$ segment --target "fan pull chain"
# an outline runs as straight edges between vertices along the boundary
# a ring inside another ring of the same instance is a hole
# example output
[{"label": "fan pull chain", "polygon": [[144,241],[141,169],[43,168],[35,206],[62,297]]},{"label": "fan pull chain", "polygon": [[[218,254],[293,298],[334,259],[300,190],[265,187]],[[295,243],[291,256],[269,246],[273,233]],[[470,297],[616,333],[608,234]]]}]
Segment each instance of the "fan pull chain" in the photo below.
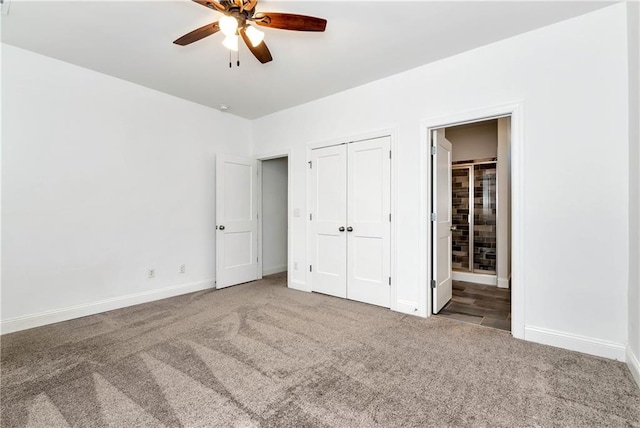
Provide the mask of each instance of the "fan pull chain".
[{"label": "fan pull chain", "polygon": [[[229,68],[232,68],[232,52],[233,51],[229,50]],[[237,61],[236,63],[238,68],[240,66],[239,53],[239,49],[237,52]]]}]

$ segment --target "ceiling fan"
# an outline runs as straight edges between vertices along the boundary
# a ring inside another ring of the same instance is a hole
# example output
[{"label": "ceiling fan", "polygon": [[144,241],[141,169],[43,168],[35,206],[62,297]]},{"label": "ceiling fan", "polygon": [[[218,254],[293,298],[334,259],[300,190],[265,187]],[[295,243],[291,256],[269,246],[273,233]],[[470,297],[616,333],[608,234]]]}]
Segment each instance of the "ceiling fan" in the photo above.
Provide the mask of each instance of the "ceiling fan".
[{"label": "ceiling fan", "polygon": [[325,19],[302,15],[268,12],[258,12],[254,11],[259,0],[192,0],[195,2],[211,9],[221,12],[224,16],[218,21],[201,27],[177,39],[172,43],[184,46],[221,31],[226,35],[223,45],[231,50],[238,51],[238,39],[241,38],[256,58],[263,64],[273,60],[271,53],[263,40],[264,33],[251,24],[270,28],[301,31],[324,32],[327,23]]}]

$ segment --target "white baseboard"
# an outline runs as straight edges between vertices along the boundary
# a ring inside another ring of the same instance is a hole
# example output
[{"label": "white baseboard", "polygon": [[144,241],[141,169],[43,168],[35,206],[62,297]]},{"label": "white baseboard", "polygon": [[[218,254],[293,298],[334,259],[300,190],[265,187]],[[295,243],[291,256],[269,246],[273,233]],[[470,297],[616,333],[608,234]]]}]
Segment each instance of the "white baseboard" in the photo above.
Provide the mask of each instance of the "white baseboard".
[{"label": "white baseboard", "polygon": [[482,274],[467,272],[462,272],[452,271],[452,280],[462,281],[495,286],[497,285],[497,279],[496,275],[492,275]]},{"label": "white baseboard", "polygon": [[497,281],[497,287],[500,288],[508,289],[510,286],[510,278],[498,278]]},{"label": "white baseboard", "polygon": [[306,282],[293,280],[290,280],[288,284],[288,288],[289,288],[300,291],[311,292]]},{"label": "white baseboard", "polygon": [[626,362],[631,372],[634,379],[640,388],[640,362],[638,358],[632,351],[630,347],[627,347],[626,352]]},{"label": "white baseboard", "polygon": [[626,345],[614,342],[593,338],[532,326],[525,326],[525,340],[557,347],[593,355],[625,362],[626,356]]},{"label": "white baseboard", "polygon": [[0,322],[0,330],[1,334],[5,334],[82,317],[97,314],[103,312],[149,302],[166,298],[203,290],[215,288],[215,279],[209,279],[207,280],[183,284],[122,296],[102,300],[90,303],[72,306],[4,320]]},{"label": "white baseboard", "polygon": [[419,306],[416,302],[406,301],[398,299],[395,306],[395,311],[398,312],[407,314],[412,315],[419,316]]},{"label": "white baseboard", "polygon": [[273,267],[268,267],[268,268],[263,266],[263,273],[262,271],[263,276],[265,276],[283,272],[287,271],[287,264],[277,266]]}]

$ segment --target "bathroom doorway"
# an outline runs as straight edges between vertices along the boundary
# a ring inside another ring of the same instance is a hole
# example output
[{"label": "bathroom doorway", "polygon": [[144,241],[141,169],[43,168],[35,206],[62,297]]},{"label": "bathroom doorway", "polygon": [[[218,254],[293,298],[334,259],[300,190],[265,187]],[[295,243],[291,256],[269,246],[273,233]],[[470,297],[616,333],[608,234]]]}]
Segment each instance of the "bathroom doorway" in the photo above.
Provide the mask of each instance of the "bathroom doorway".
[{"label": "bathroom doorway", "polygon": [[[444,132],[440,130],[439,138],[451,146],[449,167],[443,165],[443,160],[438,158],[438,165],[434,170],[448,168],[449,182],[443,185],[441,180],[447,175],[440,172],[440,182],[434,179],[434,196],[442,203],[450,204],[447,210],[439,209],[437,224],[439,245],[450,245],[450,257],[449,270],[451,285],[450,294],[436,289],[433,312],[445,317],[509,331],[511,330],[510,251],[510,117],[498,118],[444,128]],[[447,223],[450,233],[447,240],[442,239],[441,223]],[[447,285],[443,282],[438,279],[435,286]],[[447,265],[438,261],[440,271]],[[438,278],[447,278],[446,274],[439,272]],[[446,192],[449,202],[439,193]],[[445,212],[446,219],[440,214]]]}]

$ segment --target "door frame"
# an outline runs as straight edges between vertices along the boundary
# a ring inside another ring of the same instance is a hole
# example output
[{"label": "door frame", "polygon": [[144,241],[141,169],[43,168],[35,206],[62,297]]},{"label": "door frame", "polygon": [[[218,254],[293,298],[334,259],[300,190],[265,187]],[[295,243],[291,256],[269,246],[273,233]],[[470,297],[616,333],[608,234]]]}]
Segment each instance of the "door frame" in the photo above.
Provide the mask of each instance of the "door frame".
[{"label": "door frame", "polygon": [[523,270],[525,257],[524,250],[524,185],[525,181],[524,170],[523,102],[494,106],[459,112],[447,115],[421,120],[421,187],[420,209],[422,218],[420,234],[421,244],[421,254],[420,278],[423,285],[420,289],[420,315],[427,317],[432,315],[432,302],[431,285],[432,271],[431,264],[433,256],[431,249],[431,226],[430,215],[432,211],[431,200],[431,181],[432,171],[430,149],[432,142],[432,131],[441,128],[505,117],[511,118],[511,246],[511,316],[512,320],[511,333],[516,338],[524,339],[525,325],[525,300],[526,284]]},{"label": "door frame", "polygon": [[[384,128],[381,129],[363,132],[327,140],[307,144],[305,164],[306,172],[306,184],[305,229],[306,251],[307,255],[311,254],[311,240],[309,234],[309,216],[311,201],[310,202],[311,188],[310,171],[308,164],[312,158],[312,150],[327,147],[338,145],[347,144],[359,141],[385,137],[390,137],[391,163],[390,186],[390,207],[392,222],[391,220],[390,239],[390,273],[391,277],[390,296],[390,310],[398,311],[397,293],[397,193],[398,173],[397,128]],[[308,268],[309,264],[308,259],[303,266],[305,268],[305,286],[304,291],[312,292],[311,276]]]},{"label": "door frame", "polygon": [[274,159],[283,158],[287,158],[287,251],[287,287],[290,287],[291,281],[290,281],[292,266],[291,230],[292,218],[292,194],[291,176],[292,164],[290,155],[291,149],[281,149],[257,155],[256,158],[257,162],[258,184],[257,189],[258,207],[258,279],[263,279],[263,193],[262,178],[263,180],[262,166],[262,162]]}]

